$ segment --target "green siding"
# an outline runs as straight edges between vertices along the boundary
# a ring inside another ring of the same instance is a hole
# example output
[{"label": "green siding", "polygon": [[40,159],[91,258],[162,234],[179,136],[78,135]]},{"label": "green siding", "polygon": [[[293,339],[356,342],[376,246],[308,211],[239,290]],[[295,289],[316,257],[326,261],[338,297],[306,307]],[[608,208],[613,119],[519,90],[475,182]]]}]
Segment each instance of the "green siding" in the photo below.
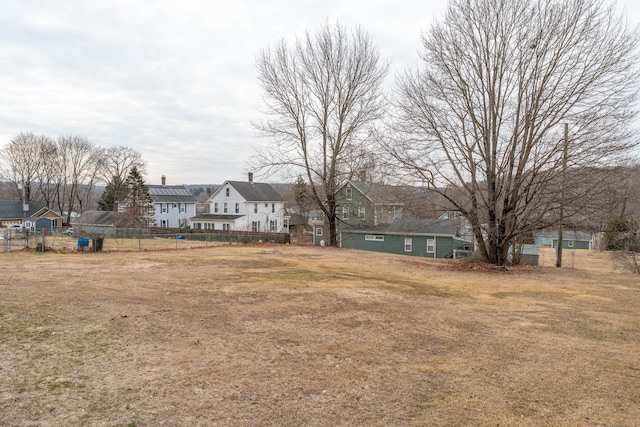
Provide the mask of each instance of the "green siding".
[{"label": "green siding", "polygon": [[[337,211],[336,212],[339,219],[339,224],[351,226],[358,225],[374,225],[374,208],[370,201],[360,192],[355,187],[350,187],[352,191],[352,197],[349,202],[346,198],[346,186],[344,186],[335,195]],[[349,208],[349,220],[343,220],[343,208],[345,207]],[[364,220],[359,219],[359,207],[365,207],[365,216]]]},{"label": "green siding", "polygon": [[[588,241],[574,240],[567,240],[563,239],[563,243],[562,245],[563,249],[590,249],[590,242]],[[552,247],[555,248],[558,246],[558,239],[553,239]],[[573,246],[569,246],[569,242],[573,242]]]},{"label": "green siding", "polygon": [[[420,235],[384,234],[385,235],[372,233],[366,234],[342,232],[342,240],[341,244],[343,248],[347,248],[388,253],[394,254],[418,256],[432,258],[443,258],[451,254],[454,248],[459,250],[465,246],[462,240],[447,236]],[[435,239],[435,253],[427,253],[427,239]],[[409,252],[405,250],[405,237],[412,238],[412,250]],[[384,236],[384,241],[374,241],[364,239],[368,235]]]}]

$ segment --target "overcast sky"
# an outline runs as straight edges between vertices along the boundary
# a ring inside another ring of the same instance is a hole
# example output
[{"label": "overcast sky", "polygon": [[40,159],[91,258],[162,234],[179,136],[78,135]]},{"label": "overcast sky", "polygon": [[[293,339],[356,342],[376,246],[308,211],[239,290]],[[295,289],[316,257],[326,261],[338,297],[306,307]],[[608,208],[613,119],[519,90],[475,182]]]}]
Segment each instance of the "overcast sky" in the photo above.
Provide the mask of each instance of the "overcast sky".
[{"label": "overcast sky", "polygon": [[[261,49],[271,47],[280,39],[292,40],[307,30],[314,31],[326,22],[360,26],[368,32],[378,47],[382,58],[393,63],[387,80],[391,86],[396,72],[417,64],[421,32],[444,13],[446,2],[441,0],[403,0],[383,1],[345,0],[314,2],[287,0],[242,1],[147,0],[3,0],[0,15],[0,148],[23,130],[50,136],[83,135],[99,146],[125,145],[139,151],[148,164],[147,184],[160,184],[160,175],[167,175],[167,184],[212,184],[245,179],[245,160],[253,151],[253,147],[267,142],[257,137],[250,123],[261,118],[262,99],[256,76],[255,59]],[[640,5],[634,0],[618,3],[625,8],[630,22],[640,24]]]}]

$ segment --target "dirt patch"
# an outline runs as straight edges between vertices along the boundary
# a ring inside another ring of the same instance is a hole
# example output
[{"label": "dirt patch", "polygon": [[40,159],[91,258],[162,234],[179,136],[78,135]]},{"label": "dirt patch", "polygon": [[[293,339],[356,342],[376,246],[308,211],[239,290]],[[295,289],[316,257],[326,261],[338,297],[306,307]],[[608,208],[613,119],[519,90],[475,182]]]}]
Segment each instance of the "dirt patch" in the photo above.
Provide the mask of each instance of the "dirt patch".
[{"label": "dirt patch", "polygon": [[489,268],[471,272],[448,262],[328,248],[252,245],[160,252],[64,254],[11,253],[0,256],[0,426],[55,425],[153,426],[158,425],[285,425],[408,425],[634,425],[640,417],[640,288],[632,275],[550,268],[496,272]]}]

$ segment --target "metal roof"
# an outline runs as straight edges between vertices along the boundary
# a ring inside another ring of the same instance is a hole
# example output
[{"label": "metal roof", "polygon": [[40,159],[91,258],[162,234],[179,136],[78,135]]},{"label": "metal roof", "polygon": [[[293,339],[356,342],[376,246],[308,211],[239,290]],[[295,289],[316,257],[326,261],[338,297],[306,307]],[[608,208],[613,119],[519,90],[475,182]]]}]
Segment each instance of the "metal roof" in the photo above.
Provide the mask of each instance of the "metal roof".
[{"label": "metal roof", "polygon": [[196,203],[196,199],[186,187],[182,186],[172,186],[152,185],[148,186],[150,196],[154,202],[165,203]]}]

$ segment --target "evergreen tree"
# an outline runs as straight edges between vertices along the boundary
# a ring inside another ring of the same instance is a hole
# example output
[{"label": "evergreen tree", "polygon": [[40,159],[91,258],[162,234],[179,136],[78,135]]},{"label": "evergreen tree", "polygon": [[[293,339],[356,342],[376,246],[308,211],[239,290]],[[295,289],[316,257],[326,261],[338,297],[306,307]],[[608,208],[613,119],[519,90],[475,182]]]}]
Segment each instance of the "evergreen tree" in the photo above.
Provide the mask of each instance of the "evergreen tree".
[{"label": "evergreen tree", "polygon": [[130,171],[124,183],[127,191],[127,195],[125,203],[130,222],[136,226],[141,227],[146,227],[154,225],[153,215],[154,213],[153,202],[148,189],[143,179],[136,166],[133,166]]},{"label": "evergreen tree", "polygon": [[309,193],[308,187],[304,179],[299,175],[294,185],[294,197],[295,201],[298,206],[300,215],[304,217],[304,218],[308,218],[309,207],[312,202],[311,196]]},{"label": "evergreen tree", "polygon": [[117,176],[113,176],[112,180],[107,185],[101,197],[98,201],[99,210],[104,211],[117,211],[118,205],[124,201],[128,194],[128,190],[124,182]]}]

